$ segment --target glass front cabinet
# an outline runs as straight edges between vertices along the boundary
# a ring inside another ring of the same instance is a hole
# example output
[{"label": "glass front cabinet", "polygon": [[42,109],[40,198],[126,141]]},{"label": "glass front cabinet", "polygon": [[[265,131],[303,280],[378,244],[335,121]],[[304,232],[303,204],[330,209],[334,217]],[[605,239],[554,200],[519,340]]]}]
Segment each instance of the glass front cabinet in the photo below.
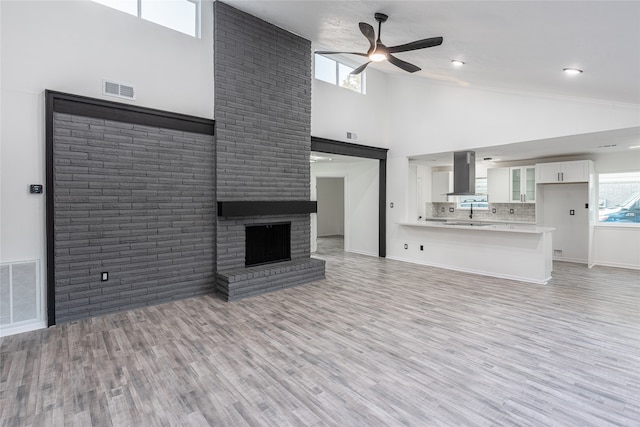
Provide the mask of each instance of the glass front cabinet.
[{"label": "glass front cabinet", "polygon": [[510,202],[535,203],[536,193],[535,166],[522,166],[520,167],[514,167],[510,168]]}]

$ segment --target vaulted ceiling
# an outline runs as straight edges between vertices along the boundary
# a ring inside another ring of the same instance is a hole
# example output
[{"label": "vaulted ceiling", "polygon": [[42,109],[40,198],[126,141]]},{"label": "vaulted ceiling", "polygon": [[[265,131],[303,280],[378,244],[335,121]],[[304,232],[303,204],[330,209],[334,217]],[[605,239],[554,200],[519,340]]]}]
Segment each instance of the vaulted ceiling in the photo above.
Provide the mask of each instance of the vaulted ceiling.
[{"label": "vaulted ceiling", "polygon": [[[312,41],[315,49],[366,52],[369,44],[358,28],[358,21],[367,22],[377,28],[373,13],[382,12],[390,16],[383,26],[382,41],[389,46],[435,36],[444,36],[442,46],[412,52],[400,53],[395,56],[423,68],[414,76],[458,85],[551,94],[635,104],[640,104],[640,1],[328,1],[225,0],[231,5]],[[375,63],[372,68],[388,73],[404,72],[386,63]],[[571,77],[561,71],[567,67],[582,69],[584,73]],[[462,67],[452,67],[451,59],[458,59],[467,63]],[[363,63],[366,58],[351,56],[355,64]]]}]

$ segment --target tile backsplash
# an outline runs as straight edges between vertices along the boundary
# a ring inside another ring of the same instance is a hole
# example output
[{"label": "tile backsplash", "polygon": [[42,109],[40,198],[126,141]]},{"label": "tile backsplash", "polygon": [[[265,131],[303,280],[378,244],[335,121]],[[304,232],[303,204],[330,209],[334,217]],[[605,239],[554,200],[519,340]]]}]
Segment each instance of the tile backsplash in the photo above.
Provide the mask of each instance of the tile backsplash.
[{"label": "tile backsplash", "polygon": [[[535,214],[535,204],[521,203],[490,203],[488,209],[473,209],[473,220],[493,220],[515,222],[522,222],[535,223],[536,219]],[[426,202],[426,218],[469,219],[470,209],[457,209],[456,203],[448,202]]]}]

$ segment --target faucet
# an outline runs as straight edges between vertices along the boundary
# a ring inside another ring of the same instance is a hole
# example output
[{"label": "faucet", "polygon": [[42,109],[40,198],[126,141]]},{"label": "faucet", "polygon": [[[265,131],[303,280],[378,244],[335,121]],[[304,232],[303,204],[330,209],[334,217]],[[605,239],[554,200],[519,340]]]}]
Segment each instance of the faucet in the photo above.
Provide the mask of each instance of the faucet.
[{"label": "faucet", "polygon": [[473,217],[473,203],[470,203],[470,213],[469,218],[472,219]]}]

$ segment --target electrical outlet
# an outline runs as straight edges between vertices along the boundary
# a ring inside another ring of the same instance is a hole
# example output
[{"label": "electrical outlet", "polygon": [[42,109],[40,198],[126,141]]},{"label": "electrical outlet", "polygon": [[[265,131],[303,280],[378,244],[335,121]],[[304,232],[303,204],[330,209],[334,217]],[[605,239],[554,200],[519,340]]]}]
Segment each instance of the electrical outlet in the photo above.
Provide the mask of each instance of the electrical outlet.
[{"label": "electrical outlet", "polygon": [[453,213],[454,212],[454,208],[452,207],[450,207],[449,210],[450,213]]},{"label": "electrical outlet", "polygon": [[573,210],[570,210],[570,214],[571,216],[575,215],[575,210],[571,209]]},{"label": "electrical outlet", "polygon": [[510,214],[514,214],[514,209],[510,209],[510,213],[509,211]]},{"label": "electrical outlet", "polygon": [[407,245],[405,242],[404,247],[405,250],[408,249],[408,243]]},{"label": "electrical outlet", "polygon": [[496,208],[492,208],[492,212],[494,215],[497,211]]},{"label": "electrical outlet", "polygon": [[423,251],[424,250],[424,246],[422,245],[420,245],[420,251]]},{"label": "electrical outlet", "polygon": [[108,272],[102,272],[101,275],[101,281],[108,281]]}]

